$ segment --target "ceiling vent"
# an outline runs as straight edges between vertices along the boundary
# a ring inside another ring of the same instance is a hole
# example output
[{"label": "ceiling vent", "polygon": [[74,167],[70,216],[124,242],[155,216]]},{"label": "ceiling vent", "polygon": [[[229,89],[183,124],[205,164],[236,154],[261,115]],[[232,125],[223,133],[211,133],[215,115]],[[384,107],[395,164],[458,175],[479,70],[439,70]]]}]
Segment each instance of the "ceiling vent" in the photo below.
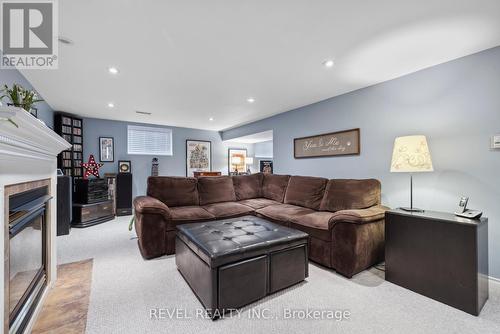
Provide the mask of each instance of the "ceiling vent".
[{"label": "ceiling vent", "polygon": [[58,39],[59,42],[66,45],[73,45],[74,43],[71,39],[61,36],[59,36]]}]

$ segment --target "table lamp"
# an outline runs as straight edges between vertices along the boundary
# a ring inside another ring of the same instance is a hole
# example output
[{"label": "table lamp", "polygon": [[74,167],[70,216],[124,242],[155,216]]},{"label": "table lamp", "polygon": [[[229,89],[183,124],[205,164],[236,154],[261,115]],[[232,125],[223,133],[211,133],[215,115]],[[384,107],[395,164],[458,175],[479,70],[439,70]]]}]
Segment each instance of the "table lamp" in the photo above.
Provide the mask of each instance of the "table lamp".
[{"label": "table lamp", "polygon": [[425,210],[418,209],[413,207],[413,188],[412,173],[417,172],[433,172],[433,167],[430,152],[427,143],[426,137],[422,135],[397,137],[394,142],[394,146],[390,172],[405,172],[410,173],[410,207],[401,207],[402,210],[413,212],[422,212]]},{"label": "table lamp", "polygon": [[237,166],[241,164],[242,162],[242,158],[238,156],[234,156],[232,157],[231,158],[231,165],[234,165],[236,175],[237,173],[238,175],[238,171]]},{"label": "table lamp", "polygon": [[250,166],[253,165],[254,160],[253,157],[246,157],[245,159],[245,163],[247,166],[247,173],[250,174],[251,174],[251,171]]}]

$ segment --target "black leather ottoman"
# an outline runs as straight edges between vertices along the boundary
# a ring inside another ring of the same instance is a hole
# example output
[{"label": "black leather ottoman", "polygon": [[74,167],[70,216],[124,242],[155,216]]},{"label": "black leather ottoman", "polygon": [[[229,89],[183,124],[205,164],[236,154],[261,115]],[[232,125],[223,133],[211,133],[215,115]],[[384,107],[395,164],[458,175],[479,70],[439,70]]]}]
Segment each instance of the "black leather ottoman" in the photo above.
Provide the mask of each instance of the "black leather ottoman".
[{"label": "black leather ottoman", "polygon": [[203,223],[179,225],[176,240],[176,264],[178,269],[213,319],[227,311],[236,309],[303,280],[308,276],[308,258],[307,249],[308,235],[300,231],[278,225],[254,216],[236,218]]}]

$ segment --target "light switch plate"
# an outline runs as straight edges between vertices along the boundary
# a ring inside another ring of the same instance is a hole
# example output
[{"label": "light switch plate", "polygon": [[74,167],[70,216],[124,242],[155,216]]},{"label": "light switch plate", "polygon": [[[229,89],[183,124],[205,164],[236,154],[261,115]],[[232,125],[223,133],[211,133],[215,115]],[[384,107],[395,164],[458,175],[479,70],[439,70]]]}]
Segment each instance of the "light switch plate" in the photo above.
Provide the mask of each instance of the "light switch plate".
[{"label": "light switch plate", "polygon": [[491,139],[491,148],[494,149],[500,149],[500,135],[493,135]]}]

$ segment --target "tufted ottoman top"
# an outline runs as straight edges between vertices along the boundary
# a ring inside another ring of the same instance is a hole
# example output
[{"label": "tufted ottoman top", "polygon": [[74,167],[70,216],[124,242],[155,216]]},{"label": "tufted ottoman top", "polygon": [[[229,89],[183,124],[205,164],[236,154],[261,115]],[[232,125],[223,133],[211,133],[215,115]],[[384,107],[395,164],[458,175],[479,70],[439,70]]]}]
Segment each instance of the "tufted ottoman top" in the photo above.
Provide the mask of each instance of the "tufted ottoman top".
[{"label": "tufted ottoman top", "polygon": [[177,227],[178,231],[177,236],[205,262],[211,267],[215,267],[236,261],[261,255],[291,247],[306,244],[308,235],[300,231],[275,224],[261,218],[253,216],[244,216],[235,218],[202,223],[186,224]]}]

